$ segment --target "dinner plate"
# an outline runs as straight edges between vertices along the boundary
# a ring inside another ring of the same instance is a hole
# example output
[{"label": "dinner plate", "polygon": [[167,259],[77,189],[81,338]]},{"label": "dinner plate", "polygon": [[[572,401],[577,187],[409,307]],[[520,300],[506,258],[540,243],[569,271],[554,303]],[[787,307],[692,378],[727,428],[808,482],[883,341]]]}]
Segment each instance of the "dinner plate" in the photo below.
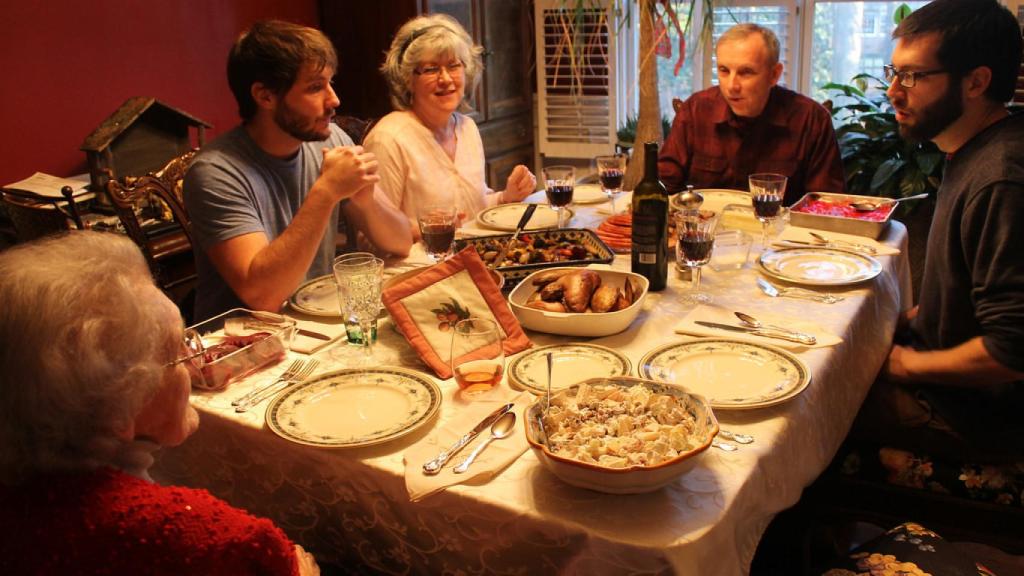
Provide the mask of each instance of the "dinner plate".
[{"label": "dinner plate", "polygon": [[628,376],[631,370],[631,363],[625,356],[614,350],[593,344],[575,343],[545,346],[533,349],[519,356],[511,363],[508,373],[512,382],[532,392],[543,395],[547,393],[547,353],[552,354],[552,392],[563,389],[590,378]]},{"label": "dinner plate", "polygon": [[[705,198],[700,208],[720,212],[726,205],[733,204],[738,204],[751,205],[751,198],[749,192],[741,190],[725,189],[695,189]],[[679,193],[671,196],[670,203],[673,209],[679,209],[680,207],[678,203]]]},{"label": "dinner plate", "polygon": [[881,271],[881,265],[876,259],[860,253],[831,248],[804,247],[776,248],[762,254],[757,261],[763,272],[777,279],[803,285],[820,286],[842,286],[856,284],[876,277]]},{"label": "dinner plate", "polygon": [[[527,205],[523,203],[512,203],[495,206],[480,212],[477,217],[477,221],[480,226],[503,231],[514,231]],[[545,204],[538,204],[537,208],[526,227],[525,230],[536,230],[556,227],[558,222],[556,210]],[[566,221],[570,220],[574,213],[570,208],[562,208],[567,211]]]},{"label": "dinner plate", "polygon": [[609,198],[602,189],[599,184],[577,184],[574,188],[572,204],[596,204],[610,201]]},{"label": "dinner plate", "polygon": [[639,369],[641,377],[677,384],[691,392],[705,396],[713,408],[738,410],[760,408],[784,402],[799,394],[810,383],[810,374],[804,363],[787,351],[771,346],[728,339],[701,339],[687,342],[665,345],[649,352],[640,360]]},{"label": "dinner plate", "polygon": [[273,400],[267,410],[266,421],[271,430],[283,438],[304,445],[333,448],[343,448],[369,446],[387,442],[408,434],[432,420],[439,410],[442,395],[437,385],[427,375],[393,366],[361,369],[345,369],[320,375],[288,389]]},{"label": "dinner plate", "polygon": [[308,314],[318,316],[341,317],[340,313],[337,286],[333,275],[325,275],[305,282],[293,293],[289,300],[290,306],[296,310]]}]

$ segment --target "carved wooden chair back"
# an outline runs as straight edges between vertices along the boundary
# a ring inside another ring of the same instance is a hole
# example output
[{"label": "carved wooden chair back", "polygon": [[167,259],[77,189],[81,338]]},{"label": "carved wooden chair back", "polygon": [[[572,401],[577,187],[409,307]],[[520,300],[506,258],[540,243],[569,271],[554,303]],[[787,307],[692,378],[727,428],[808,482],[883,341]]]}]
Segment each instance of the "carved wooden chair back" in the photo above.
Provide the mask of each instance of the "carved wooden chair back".
[{"label": "carved wooden chair back", "polygon": [[[171,278],[160,262],[168,257],[186,254],[190,262],[193,245],[191,225],[184,203],[181,190],[183,177],[194,159],[197,150],[192,150],[173,159],[160,170],[141,177],[126,176],[120,179],[111,178],[107,185],[107,191],[116,212],[128,235],[142,250],[149,264],[154,277],[163,289],[168,289],[178,284],[196,279],[193,271],[181,278]],[[150,236],[144,228],[139,215],[147,209],[161,211],[165,221],[172,225],[156,234]]]}]

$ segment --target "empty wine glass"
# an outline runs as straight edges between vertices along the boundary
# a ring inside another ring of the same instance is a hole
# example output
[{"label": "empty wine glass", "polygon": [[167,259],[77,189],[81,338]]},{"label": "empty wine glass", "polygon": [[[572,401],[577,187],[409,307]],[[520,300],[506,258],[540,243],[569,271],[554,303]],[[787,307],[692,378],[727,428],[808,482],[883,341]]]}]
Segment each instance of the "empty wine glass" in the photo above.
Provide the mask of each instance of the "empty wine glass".
[{"label": "empty wine glass", "polygon": [[[347,327],[351,325],[359,328],[359,337],[364,353],[364,359],[372,358],[373,346],[376,339],[376,323],[380,308],[383,260],[371,255],[352,257],[342,260],[337,258],[334,265],[334,275],[337,284],[340,308]],[[352,337],[350,330],[350,342]]]},{"label": "empty wine glass", "polygon": [[462,396],[471,400],[487,393],[499,385],[504,372],[504,357],[502,332],[498,323],[491,319],[475,317],[458,321],[453,330],[450,360],[452,370]]},{"label": "empty wine glass", "polygon": [[615,198],[622,190],[622,185],[626,168],[626,154],[618,153],[618,154],[597,156],[595,159],[597,165],[599,178],[602,189],[609,198],[611,202],[611,210],[612,214],[616,214],[615,203]]},{"label": "empty wine glass", "polygon": [[762,248],[766,251],[769,247],[771,232],[771,224],[779,217],[788,178],[784,175],[771,173],[750,174],[748,180],[755,216],[761,221],[763,230],[762,239]]},{"label": "empty wine glass", "polygon": [[422,207],[417,213],[417,218],[422,239],[427,253],[435,263],[445,260],[451,253],[454,242],[457,219],[457,210],[454,205],[430,204]]},{"label": "empty wine glass", "polygon": [[575,167],[568,165],[557,165],[543,168],[543,172],[545,180],[545,191],[550,205],[555,208],[557,215],[557,228],[564,228],[563,219],[564,208],[572,202],[575,183]]},{"label": "empty wine glass", "polygon": [[684,301],[694,304],[709,304],[712,300],[711,295],[700,292],[701,268],[709,262],[713,251],[715,231],[719,218],[719,213],[711,210],[686,209],[678,211],[676,217],[677,243],[676,247],[678,265],[691,269],[691,288],[688,294],[684,297]]}]

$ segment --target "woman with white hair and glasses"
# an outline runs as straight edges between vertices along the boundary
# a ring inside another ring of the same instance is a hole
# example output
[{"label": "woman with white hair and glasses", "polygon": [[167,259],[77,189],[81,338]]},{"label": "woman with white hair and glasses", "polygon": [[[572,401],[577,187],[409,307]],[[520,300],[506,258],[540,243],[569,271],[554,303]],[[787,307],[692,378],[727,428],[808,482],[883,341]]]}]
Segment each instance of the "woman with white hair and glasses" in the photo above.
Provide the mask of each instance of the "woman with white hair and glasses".
[{"label": "woman with white hair and glasses", "polygon": [[[518,202],[535,190],[536,178],[525,165],[516,165],[509,177],[504,191],[494,192],[485,183],[484,150],[478,129],[473,120],[460,112],[468,108],[464,97],[476,87],[482,71],[481,47],[474,45],[471,37],[457,21],[443,13],[414,18],[402,26],[394,37],[381,70],[389,84],[391,101],[396,110],[382,118],[364,139],[364,148],[378,156],[381,188],[415,224],[418,207],[430,205],[455,205],[464,216],[471,217],[484,208],[506,202]],[[413,225],[413,234],[418,238],[419,230]]]},{"label": "woman with white hair and glasses", "polygon": [[127,237],[100,232],[76,232],[13,247],[0,253],[0,557],[0,574],[319,574],[315,561],[269,520],[256,518],[201,490],[159,486],[146,474],[157,448],[181,444],[198,427],[198,414],[189,404],[190,381],[179,311],[154,284],[142,253]]}]

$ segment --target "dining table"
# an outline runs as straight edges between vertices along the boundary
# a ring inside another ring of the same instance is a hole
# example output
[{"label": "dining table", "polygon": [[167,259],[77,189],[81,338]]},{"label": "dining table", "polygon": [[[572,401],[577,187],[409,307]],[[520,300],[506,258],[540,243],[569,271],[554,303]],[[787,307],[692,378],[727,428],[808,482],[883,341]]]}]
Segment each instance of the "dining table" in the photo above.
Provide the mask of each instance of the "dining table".
[{"label": "dining table", "polygon": [[[856,284],[826,288],[843,299],[833,304],[764,295],[755,281],[764,274],[755,263],[760,247],[755,244],[751,260],[740,269],[717,271],[705,266],[701,286],[721,308],[811,321],[842,340],[838,344],[794,351],[811,376],[807,388],[784,402],[747,410],[714,410],[721,428],[756,439],[732,452],[710,448],[699,455],[696,466],[663,488],[643,494],[609,494],[568,485],[550,472],[529,449],[493,478],[453,486],[413,502],[406,488],[404,453],[466,409],[454,380],[437,380],[386,317],[380,318],[373,363],[415,370],[436,382],[443,395],[436,418],[407,435],[382,444],[332,449],[293,443],[269,430],[264,413],[269,400],[244,413],[235,413],[230,400],[280,374],[290,362],[307,356],[289,351],[288,361],[240,380],[221,392],[194,391],[190,400],[202,417],[198,431],[181,446],[162,450],[151,473],[158,482],[204,488],[234,505],[271,519],[319,560],[360,574],[672,574],[731,575],[748,573],[761,536],[775,515],[793,505],[834,457],[890,349],[899,314],[912,305],[906,227],[892,220],[877,241],[899,253],[874,256],[882,267],[877,276]],[[644,355],[660,346],[697,339],[674,330],[694,306],[683,298],[690,285],[672,262],[666,289],[648,293],[638,316],[623,332],[598,338],[571,337],[526,331],[534,346],[586,342],[611,348],[630,359],[634,377]],[[570,226],[593,228],[608,216],[608,203],[574,205]],[[336,353],[345,341],[312,354],[320,363],[318,373],[344,368],[349,355]],[[429,263],[419,245],[407,259],[387,262],[390,273]],[[341,319],[309,316],[285,310],[299,319],[337,326]],[[630,254],[618,254],[610,265],[614,270],[630,270]],[[488,233],[471,221],[462,232],[467,235]]]}]

